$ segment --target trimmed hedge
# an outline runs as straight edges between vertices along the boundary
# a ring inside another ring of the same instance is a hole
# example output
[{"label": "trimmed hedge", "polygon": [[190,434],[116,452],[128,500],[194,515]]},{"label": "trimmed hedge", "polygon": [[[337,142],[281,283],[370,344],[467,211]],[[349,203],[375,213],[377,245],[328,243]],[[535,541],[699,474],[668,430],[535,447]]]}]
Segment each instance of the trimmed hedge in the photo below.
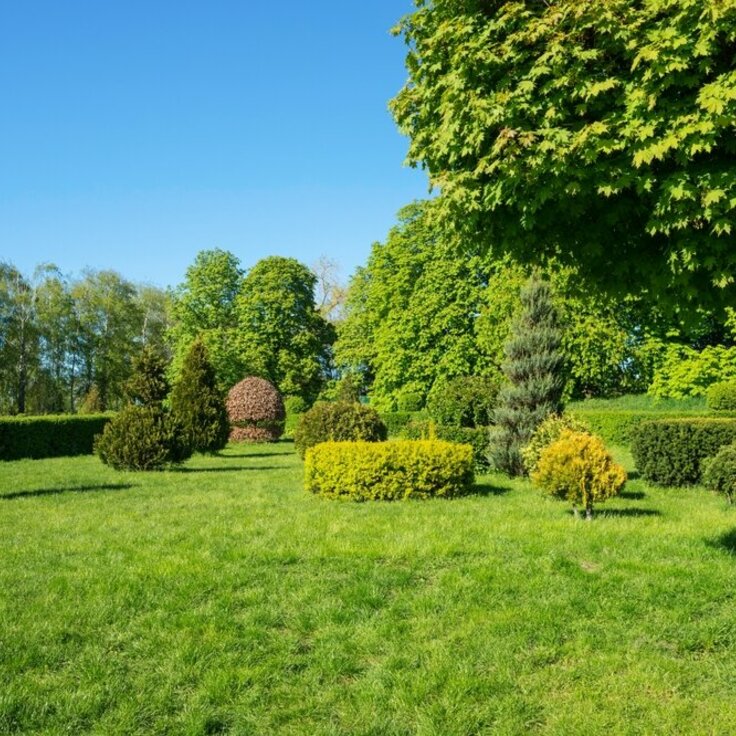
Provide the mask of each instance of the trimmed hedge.
[{"label": "trimmed hedge", "polygon": [[399,440],[383,443],[359,442],[325,442],[307,450],[305,461],[305,487],[307,491],[330,498],[346,498],[358,501],[440,497],[450,498],[469,492],[474,481],[472,447],[436,440]]},{"label": "trimmed hedge", "polygon": [[380,416],[387,428],[389,437],[402,437],[408,425],[416,421],[420,421],[427,418],[426,412],[393,411],[395,412],[379,412]]},{"label": "trimmed hedge", "polygon": [[[670,412],[643,410],[592,410],[575,408],[570,411],[570,415],[586,422],[593,433],[600,436],[608,443],[618,445],[630,445],[637,429],[643,422],[662,419],[667,420],[682,419],[687,412],[677,410]],[[693,414],[694,417],[701,416],[706,412],[702,411]]]},{"label": "trimmed hedge", "polygon": [[473,449],[473,455],[475,467],[479,472],[486,472],[491,468],[488,457],[489,427],[478,427],[472,428],[437,425],[429,420],[420,420],[410,422],[405,426],[400,436],[407,439],[438,439],[450,442],[470,445]]},{"label": "trimmed hedge", "polygon": [[92,454],[96,435],[101,434],[112,415],[49,415],[34,417],[0,417],[0,460],[35,459]]},{"label": "trimmed hedge", "polygon": [[663,485],[678,486],[698,483],[701,479],[703,460],[716,454],[720,448],[736,441],[736,419],[726,418],[680,418],[643,422],[635,431],[631,448],[637,468],[646,479]]}]

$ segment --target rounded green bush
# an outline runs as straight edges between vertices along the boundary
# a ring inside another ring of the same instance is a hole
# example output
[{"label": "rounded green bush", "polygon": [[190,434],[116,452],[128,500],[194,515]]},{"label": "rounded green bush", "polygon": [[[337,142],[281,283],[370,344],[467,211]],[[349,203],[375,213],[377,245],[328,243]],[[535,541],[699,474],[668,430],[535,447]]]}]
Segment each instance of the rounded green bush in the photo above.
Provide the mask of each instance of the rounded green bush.
[{"label": "rounded green bush", "polygon": [[550,414],[537,428],[532,436],[530,441],[522,450],[521,455],[527,473],[531,474],[536,468],[542,452],[551,444],[559,439],[564,430],[568,430],[578,433],[585,433],[590,434],[590,427],[583,421],[571,414]]},{"label": "rounded green bush", "polygon": [[721,448],[715,456],[704,461],[704,468],[702,482],[706,488],[726,495],[729,503],[733,503],[733,499],[736,494],[736,443]]},{"label": "rounded green bush", "polygon": [[501,383],[500,377],[488,377],[470,376],[435,382],[427,398],[427,409],[431,418],[441,425],[452,427],[482,427],[490,425],[494,407]]},{"label": "rounded green bush", "polygon": [[95,452],[104,463],[118,470],[157,470],[186,459],[192,454],[187,442],[181,441],[179,428],[169,415],[156,408],[132,405],[128,405],[121,410],[106,426],[95,442]]},{"label": "rounded green bush", "polygon": [[715,411],[736,411],[736,382],[732,381],[725,381],[712,384],[707,391],[706,399],[708,408]]},{"label": "rounded green bush", "polygon": [[294,434],[294,440],[297,451],[303,456],[307,449],[322,442],[361,440],[370,442],[383,441],[387,439],[387,428],[376,410],[356,402],[319,402],[302,415]]}]

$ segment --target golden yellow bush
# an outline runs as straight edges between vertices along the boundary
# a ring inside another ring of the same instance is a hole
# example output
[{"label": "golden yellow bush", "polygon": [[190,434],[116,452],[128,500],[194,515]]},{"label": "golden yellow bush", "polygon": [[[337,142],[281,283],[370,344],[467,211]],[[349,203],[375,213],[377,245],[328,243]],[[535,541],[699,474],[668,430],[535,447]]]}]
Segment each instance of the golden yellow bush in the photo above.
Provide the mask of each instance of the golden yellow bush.
[{"label": "golden yellow bush", "polygon": [[593,435],[563,429],[559,439],[546,447],[541,454],[531,478],[534,483],[549,494],[572,502],[574,510],[578,505],[586,508],[586,518],[592,518],[593,502],[601,502],[620,493],[627,479],[625,470],[614,461],[601,439]]}]

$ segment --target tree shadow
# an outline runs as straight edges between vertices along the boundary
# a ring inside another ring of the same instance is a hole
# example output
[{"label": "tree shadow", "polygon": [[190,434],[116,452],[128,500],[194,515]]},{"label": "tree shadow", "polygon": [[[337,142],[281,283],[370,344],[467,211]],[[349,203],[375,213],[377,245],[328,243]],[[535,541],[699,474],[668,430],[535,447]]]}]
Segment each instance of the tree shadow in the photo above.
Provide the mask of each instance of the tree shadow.
[{"label": "tree shadow", "polygon": [[490,483],[477,483],[472,488],[468,495],[487,496],[500,496],[509,493],[511,489],[494,485]]},{"label": "tree shadow", "polygon": [[0,494],[0,500],[9,500],[21,498],[36,497],[61,494],[66,493],[80,493],[115,490],[126,490],[135,487],[132,483],[118,483],[116,484],[103,484],[53,488],[46,488],[30,490],[16,491],[6,494]]},{"label": "tree shadow", "polygon": [[646,494],[641,491],[623,491],[617,495],[621,498],[631,500],[641,500],[645,498]]},{"label": "tree shadow", "polygon": [[283,469],[283,467],[277,466],[229,466],[225,467],[191,468],[187,467],[171,468],[170,472],[177,473],[214,473],[231,472],[250,471]]},{"label": "tree shadow", "polygon": [[706,540],[706,544],[710,547],[728,552],[729,554],[736,555],[736,527],[717,537]]},{"label": "tree shadow", "polygon": [[650,509],[626,508],[624,509],[615,509],[595,510],[595,516],[602,517],[609,517],[613,518],[617,517],[621,518],[638,517],[647,517],[662,516],[660,510]]}]

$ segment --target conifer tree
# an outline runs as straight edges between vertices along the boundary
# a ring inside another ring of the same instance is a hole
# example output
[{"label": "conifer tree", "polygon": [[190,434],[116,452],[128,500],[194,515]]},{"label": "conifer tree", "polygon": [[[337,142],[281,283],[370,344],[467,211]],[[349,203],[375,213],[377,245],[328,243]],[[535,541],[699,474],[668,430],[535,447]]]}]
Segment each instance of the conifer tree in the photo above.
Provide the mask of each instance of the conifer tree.
[{"label": "conifer tree", "polygon": [[169,387],[165,374],[165,363],[161,357],[147,349],[133,362],[133,374],[126,385],[126,392],[129,402],[107,425],[95,444],[95,450],[102,462],[119,470],[155,470],[184,460],[192,454],[186,442],[182,441],[180,428],[163,406]]},{"label": "conifer tree", "polygon": [[215,371],[209,359],[206,347],[201,339],[197,339],[191,346],[183,362],[180,377],[171,394],[171,406],[173,416],[181,432],[183,441],[189,445],[194,452],[215,452],[223,448],[227,443],[230,430],[229,420],[223,397],[217,387]]},{"label": "conifer tree", "polygon": [[521,310],[513,325],[510,336],[505,346],[506,359],[503,370],[508,382],[501,390],[495,412],[489,451],[491,462],[496,468],[513,476],[525,474],[521,451],[530,440],[535,429],[549,414],[562,413],[562,395],[565,383],[564,357],[561,351],[561,334],[549,284],[535,273],[521,290]]}]

